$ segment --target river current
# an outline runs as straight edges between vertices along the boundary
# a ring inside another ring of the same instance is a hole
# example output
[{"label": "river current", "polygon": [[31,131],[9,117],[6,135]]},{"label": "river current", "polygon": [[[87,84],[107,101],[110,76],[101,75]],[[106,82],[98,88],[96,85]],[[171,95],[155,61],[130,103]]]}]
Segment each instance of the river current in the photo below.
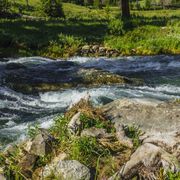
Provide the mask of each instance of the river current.
[{"label": "river current", "polygon": [[[48,69],[48,64],[58,63],[60,60],[55,61],[39,57],[33,57],[14,59],[9,58],[5,59],[0,59],[0,146],[6,145],[9,143],[24,139],[28,126],[35,123],[39,123],[41,127],[46,128],[50,127],[55,117],[56,116],[63,112],[70,106],[75,103],[88,94],[89,94],[94,105],[102,105],[120,98],[134,98],[143,100],[150,99],[153,101],[168,101],[180,98],[180,56],[168,56],[160,55],[162,56],[134,57],[124,57],[111,59],[105,58],[91,58],[75,57],[68,60],[85,68],[92,68],[101,69],[124,76],[144,79],[145,85],[141,86],[119,86],[115,85],[111,86],[104,86],[93,88],[76,88],[51,92],[39,93],[35,95],[31,94],[24,94],[13,90],[6,86],[3,76],[6,72],[7,65],[11,63],[22,64],[25,66],[43,67]],[[59,68],[59,71],[63,71],[63,68]],[[53,71],[52,65],[49,69]]]}]

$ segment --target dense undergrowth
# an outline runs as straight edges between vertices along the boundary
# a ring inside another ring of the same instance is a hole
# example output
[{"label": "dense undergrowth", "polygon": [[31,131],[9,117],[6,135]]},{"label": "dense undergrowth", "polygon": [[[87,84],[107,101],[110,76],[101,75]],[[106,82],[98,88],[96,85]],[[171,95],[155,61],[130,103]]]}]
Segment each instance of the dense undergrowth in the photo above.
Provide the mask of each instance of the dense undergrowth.
[{"label": "dense undergrowth", "polygon": [[[37,2],[32,1],[31,7],[28,11],[24,6],[23,14],[28,15],[26,16],[9,19],[3,18],[0,19],[0,57],[17,56],[44,56],[54,58],[68,57],[71,56],[78,55],[79,50],[85,45],[90,45],[95,44],[120,51],[118,55],[140,55],[163,54],[180,54],[180,39],[179,35],[180,29],[180,22],[179,24],[180,15],[179,10],[167,10],[145,11],[132,11],[132,19],[124,21],[120,20],[119,7],[107,7],[99,10],[66,3],[63,4],[65,18],[51,18],[45,17],[38,7]],[[18,13],[18,6],[14,6],[11,11],[14,13]]]}]

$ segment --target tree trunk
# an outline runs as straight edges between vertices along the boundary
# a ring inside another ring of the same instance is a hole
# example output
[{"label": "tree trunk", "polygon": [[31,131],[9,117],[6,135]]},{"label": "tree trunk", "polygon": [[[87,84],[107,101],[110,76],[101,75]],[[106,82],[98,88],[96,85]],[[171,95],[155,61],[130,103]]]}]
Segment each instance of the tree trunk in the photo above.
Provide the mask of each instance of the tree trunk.
[{"label": "tree trunk", "polygon": [[121,0],[122,16],[124,18],[129,18],[130,16],[130,11],[129,4],[129,0]]}]

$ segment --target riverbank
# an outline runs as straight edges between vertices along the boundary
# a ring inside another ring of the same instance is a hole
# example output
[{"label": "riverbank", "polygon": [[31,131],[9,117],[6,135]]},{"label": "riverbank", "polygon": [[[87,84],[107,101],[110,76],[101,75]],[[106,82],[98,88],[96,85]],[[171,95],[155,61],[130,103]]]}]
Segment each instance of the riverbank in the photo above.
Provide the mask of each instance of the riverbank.
[{"label": "riverbank", "polygon": [[7,57],[38,56],[54,58],[67,58],[73,56],[93,56],[97,57],[101,56],[112,57],[131,55],[145,55],[168,54],[180,54],[180,43],[179,34],[180,28],[179,21],[180,15],[179,10],[166,10],[146,11],[132,11],[132,20],[121,21],[118,7],[111,7],[107,9],[98,10],[71,4],[65,3],[63,5],[64,9],[65,19],[55,19],[40,17],[38,11],[30,12],[25,11],[23,16],[10,19],[0,19],[0,57]]},{"label": "riverbank", "polygon": [[[140,178],[150,179],[155,178],[159,178],[163,180],[169,179],[178,180],[180,176],[180,172],[179,131],[178,117],[179,111],[179,102],[162,103],[149,101],[143,102],[135,100],[123,99],[112,102],[102,107],[94,108],[88,98],[82,99],[71,107],[63,116],[57,117],[49,130],[42,129],[37,125],[29,128],[28,133],[29,139],[18,145],[8,147],[4,152],[0,154],[0,177],[15,177],[21,179],[31,179],[35,180],[46,179],[52,179],[77,180],[84,179],[88,180],[93,179],[108,179],[108,180]],[[130,121],[130,116],[134,117],[134,112],[132,112],[133,108],[137,109],[136,116],[143,117],[140,122],[135,116],[135,124],[132,124],[133,118]],[[164,121],[171,119],[172,123],[177,123],[173,130],[171,126],[163,126]],[[157,114],[160,121],[154,121],[147,127],[145,123],[141,124],[142,121],[150,121],[156,118]],[[123,116],[122,117],[113,115],[120,112]],[[139,124],[143,127],[143,131],[139,128]],[[153,107],[154,114],[150,113]],[[125,124],[120,120],[126,120]],[[153,123],[156,129],[152,129]],[[129,112],[126,111],[128,106]],[[158,128],[162,129],[159,132]]]}]

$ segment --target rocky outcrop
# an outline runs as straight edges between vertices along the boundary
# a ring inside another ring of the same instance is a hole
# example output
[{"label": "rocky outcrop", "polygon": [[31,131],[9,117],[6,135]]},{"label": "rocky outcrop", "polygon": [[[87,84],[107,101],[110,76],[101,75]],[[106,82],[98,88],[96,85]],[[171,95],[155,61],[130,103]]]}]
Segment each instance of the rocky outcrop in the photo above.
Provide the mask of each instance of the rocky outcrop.
[{"label": "rocky outcrop", "polygon": [[120,99],[112,102],[102,107],[102,111],[103,111],[106,117],[107,117],[114,122],[118,124],[133,124],[139,125],[142,130],[148,133],[149,132],[153,133],[154,130],[155,134],[158,132],[170,132],[175,131],[180,129],[180,104],[176,103],[164,103],[157,101],[147,100],[127,99]]},{"label": "rocky outcrop", "polygon": [[43,178],[45,179],[49,177],[50,178],[52,174],[56,177],[55,178],[63,180],[90,180],[90,171],[87,167],[75,160],[63,160],[56,163],[50,164],[45,167],[43,171]]}]

